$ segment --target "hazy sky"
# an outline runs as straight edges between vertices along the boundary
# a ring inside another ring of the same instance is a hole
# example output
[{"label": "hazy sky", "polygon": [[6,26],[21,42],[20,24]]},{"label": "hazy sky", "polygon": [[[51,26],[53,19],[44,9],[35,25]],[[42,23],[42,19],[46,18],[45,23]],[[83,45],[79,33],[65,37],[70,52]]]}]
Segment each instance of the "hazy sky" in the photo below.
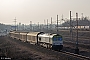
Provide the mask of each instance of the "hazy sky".
[{"label": "hazy sky", "polygon": [[15,16],[17,19],[17,23],[22,22],[20,23],[29,24],[31,20],[32,22],[37,24],[38,22],[40,23],[44,23],[44,19],[46,20],[48,19],[50,23],[50,19],[52,16],[54,22],[56,20],[56,16],[57,14],[59,15],[59,19],[63,18],[62,17],[62,13],[64,18],[69,18],[69,13],[70,9],[72,12],[72,16],[75,17],[75,13],[78,12],[79,16],[80,17],[81,17],[81,13],[83,13],[84,16],[90,16],[90,0],[0,0],[0,23],[10,24],[14,24],[14,21],[13,23]]}]

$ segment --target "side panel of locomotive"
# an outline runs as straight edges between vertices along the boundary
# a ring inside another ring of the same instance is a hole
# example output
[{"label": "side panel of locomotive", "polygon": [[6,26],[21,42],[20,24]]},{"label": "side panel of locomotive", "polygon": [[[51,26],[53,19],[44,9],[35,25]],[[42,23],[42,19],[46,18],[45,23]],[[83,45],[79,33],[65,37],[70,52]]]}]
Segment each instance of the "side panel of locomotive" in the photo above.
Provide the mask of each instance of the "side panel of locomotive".
[{"label": "side panel of locomotive", "polygon": [[51,48],[50,40],[50,36],[47,34],[40,34],[39,36],[38,34],[38,39],[39,45],[40,45],[47,48]]},{"label": "side panel of locomotive", "polygon": [[39,43],[41,43],[52,44],[52,39],[53,35],[47,34],[40,34],[38,39]]}]

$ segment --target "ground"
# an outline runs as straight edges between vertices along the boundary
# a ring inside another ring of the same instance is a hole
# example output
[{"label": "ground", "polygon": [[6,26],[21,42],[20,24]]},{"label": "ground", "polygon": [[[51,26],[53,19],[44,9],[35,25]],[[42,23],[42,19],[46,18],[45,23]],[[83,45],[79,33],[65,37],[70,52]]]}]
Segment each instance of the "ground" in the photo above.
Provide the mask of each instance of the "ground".
[{"label": "ground", "polygon": [[[47,53],[46,54],[42,52],[39,51],[41,49],[43,50],[42,48],[40,48],[40,46],[30,45],[30,43],[26,43],[18,40],[12,39],[7,37],[0,37],[0,55],[2,57],[6,56],[5,58],[11,58],[12,60],[22,60],[23,59],[23,60],[59,60],[55,57],[53,55],[48,55]],[[38,49],[36,50],[36,49]],[[45,49],[44,50],[45,50]],[[38,51],[37,50],[38,50]],[[49,53],[49,52],[48,52]]]}]

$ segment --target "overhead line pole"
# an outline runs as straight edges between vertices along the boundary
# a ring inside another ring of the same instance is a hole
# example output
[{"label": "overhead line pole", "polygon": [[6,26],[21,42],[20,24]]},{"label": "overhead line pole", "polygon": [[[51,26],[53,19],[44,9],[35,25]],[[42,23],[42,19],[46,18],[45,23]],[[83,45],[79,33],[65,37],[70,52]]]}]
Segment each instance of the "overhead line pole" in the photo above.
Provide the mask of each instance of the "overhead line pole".
[{"label": "overhead line pole", "polygon": [[51,23],[50,28],[52,33],[52,16],[51,18]]},{"label": "overhead line pole", "polygon": [[46,22],[44,18],[44,24],[43,31],[47,30],[46,29]]},{"label": "overhead line pole", "polygon": [[83,19],[83,12],[82,14],[82,21]]},{"label": "overhead line pole", "polygon": [[58,33],[58,14],[57,16],[57,35]]},{"label": "overhead line pole", "polygon": [[16,16],[14,20],[15,20],[14,23],[15,21],[15,31],[16,31]]},{"label": "overhead line pole", "polygon": [[76,46],[77,44],[76,48],[78,49],[78,13],[76,13],[76,17],[77,25],[77,40],[76,43],[77,41]]},{"label": "overhead line pole", "polygon": [[71,14],[71,10],[70,12],[70,36],[72,41],[73,39],[73,25],[71,20],[72,20],[71,16],[72,18]]},{"label": "overhead line pole", "polygon": [[[62,19],[61,19],[62,21],[65,20],[63,19],[63,14],[62,14]],[[61,21],[60,21],[60,25],[62,25]],[[60,26],[61,27],[61,26]]]},{"label": "overhead line pole", "polygon": [[39,23],[39,21],[38,24],[38,31],[40,30],[39,26],[40,28]]},{"label": "overhead line pole", "polygon": [[78,54],[79,54],[78,43],[78,13],[76,13],[76,17],[77,25],[77,29],[76,27],[77,33],[76,42],[76,46],[75,53]]},{"label": "overhead line pole", "polygon": [[30,31],[32,31],[32,21],[30,21]]},{"label": "overhead line pole", "polygon": [[48,30],[48,18],[47,20],[47,32]]},{"label": "overhead line pole", "polygon": [[70,35],[72,32],[71,21],[71,10],[70,13]]}]

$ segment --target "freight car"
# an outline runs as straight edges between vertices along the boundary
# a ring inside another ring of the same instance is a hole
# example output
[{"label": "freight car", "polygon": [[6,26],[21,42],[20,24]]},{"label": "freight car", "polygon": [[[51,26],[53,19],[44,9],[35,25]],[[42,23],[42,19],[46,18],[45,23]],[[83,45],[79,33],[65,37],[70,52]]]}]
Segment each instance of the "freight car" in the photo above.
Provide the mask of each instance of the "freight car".
[{"label": "freight car", "polygon": [[30,42],[32,44],[38,44],[38,40],[37,37],[38,39],[38,34],[42,33],[40,32],[29,32],[27,35],[27,42]]},{"label": "freight car", "polygon": [[28,32],[19,32],[20,35],[19,36],[20,38],[19,39],[24,42],[28,41],[27,40],[27,36]]},{"label": "freight car", "polygon": [[40,45],[44,47],[53,49],[54,50],[61,50],[63,47],[63,40],[61,35],[57,34],[53,34],[41,32],[19,32],[21,31],[17,32],[13,31],[15,32],[10,32],[9,35],[11,37],[25,42],[29,42],[31,44],[35,44]]},{"label": "freight car", "polygon": [[9,33],[9,35],[11,38],[15,38],[15,31],[13,31]]}]

